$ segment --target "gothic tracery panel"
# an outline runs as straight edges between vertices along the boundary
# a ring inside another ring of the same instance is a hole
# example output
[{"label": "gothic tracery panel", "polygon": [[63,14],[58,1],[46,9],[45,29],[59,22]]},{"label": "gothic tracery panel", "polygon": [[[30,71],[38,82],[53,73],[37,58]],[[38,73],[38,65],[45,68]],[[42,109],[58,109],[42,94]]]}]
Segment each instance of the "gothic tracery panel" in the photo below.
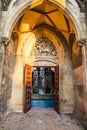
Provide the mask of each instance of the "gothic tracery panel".
[{"label": "gothic tracery panel", "polygon": [[56,49],[53,43],[53,42],[43,35],[42,35],[37,42],[33,47],[31,51],[30,56],[53,56],[57,57],[57,54]]}]

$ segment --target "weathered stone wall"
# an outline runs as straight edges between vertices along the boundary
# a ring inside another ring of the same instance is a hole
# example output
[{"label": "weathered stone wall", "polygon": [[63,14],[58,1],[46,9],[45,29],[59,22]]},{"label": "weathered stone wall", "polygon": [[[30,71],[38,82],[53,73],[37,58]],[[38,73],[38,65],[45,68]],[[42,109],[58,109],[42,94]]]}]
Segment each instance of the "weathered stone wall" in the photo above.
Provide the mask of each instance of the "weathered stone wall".
[{"label": "weathered stone wall", "polygon": [[[3,52],[1,51],[3,51],[2,47],[1,36],[1,30],[0,32],[0,119],[1,117],[2,111],[1,106],[2,96],[1,87],[1,83],[2,71],[2,60]],[[0,3],[0,31],[1,29],[1,21],[2,13],[2,9],[1,0]]]},{"label": "weathered stone wall", "polygon": [[74,96],[73,87],[73,83],[72,68],[71,61],[69,57],[65,57],[64,60],[63,69],[62,67],[63,71],[63,77],[62,82],[63,86],[62,90],[63,88],[62,93],[63,94],[62,101],[62,105],[61,103],[62,107],[61,106],[62,110],[60,110],[64,113],[73,113],[74,107]]},{"label": "weathered stone wall", "polygon": [[[86,117],[86,124],[87,122],[87,38],[86,38],[85,51],[85,56],[86,54],[85,58],[86,57],[85,61],[86,67],[86,83],[85,96],[85,105]],[[85,13],[86,19],[86,36],[87,34],[87,0],[86,3],[86,15]]]},{"label": "weathered stone wall", "polygon": [[[74,86],[74,97],[75,103],[74,112],[82,116],[86,115],[85,114],[85,86],[86,88],[85,81],[85,63],[84,59],[83,48],[78,46],[77,48],[80,48],[80,52],[78,54],[79,49],[77,49],[77,54],[79,55],[74,55],[73,53],[72,63],[73,61],[73,72]],[[75,63],[73,60],[76,58]]]},{"label": "weathered stone wall", "polygon": [[2,74],[2,70],[3,66],[2,68],[3,64],[3,52],[4,54],[3,50],[3,46],[1,42],[0,44],[0,117],[2,114],[2,107],[3,97],[1,85]]},{"label": "weathered stone wall", "polygon": [[23,92],[24,88],[24,69],[23,56],[19,55],[16,55],[15,60],[14,72],[13,81],[14,90],[12,92],[13,103],[14,107],[14,111],[18,111],[23,112],[23,108],[24,94],[24,90]]},{"label": "weathered stone wall", "polygon": [[84,94],[85,108],[85,112],[84,121],[85,127],[87,130],[87,40],[85,45],[84,46],[85,61],[85,74],[86,76],[84,77],[86,84],[85,85]]},{"label": "weathered stone wall", "polygon": [[[15,95],[12,97],[15,97],[16,91],[18,96],[14,101],[15,105],[16,108],[17,103],[23,104],[23,102],[20,103],[20,101],[23,95],[22,96],[23,92],[24,91],[20,91],[20,89],[23,90],[23,60],[21,56],[18,56],[16,60],[17,63],[18,61],[18,64],[17,69],[15,66],[15,71],[17,75],[17,78],[15,74],[14,75],[16,80],[18,81],[19,76],[22,75],[21,79],[18,85],[15,81],[14,85],[16,85],[15,91],[12,94],[13,81],[13,77],[12,77],[15,64],[14,63],[15,59],[14,58],[14,44],[13,40],[11,40],[9,45],[4,48],[3,47],[1,44],[1,55],[0,53],[1,62],[0,67],[1,67],[0,71],[0,75],[3,76],[2,79],[1,95],[0,102],[1,100],[0,108],[2,112],[2,113],[6,112],[8,108],[12,108],[12,102],[13,98],[11,98],[11,94]],[[74,94],[76,98],[75,99],[75,110],[79,111],[84,114],[84,76],[81,75],[84,75],[84,66],[83,59],[81,60],[80,57],[81,55],[79,54],[78,56],[74,55],[73,60],[73,70],[75,82],[74,83]],[[61,90],[62,94],[61,95],[61,99],[63,99],[62,104],[62,111],[65,111],[65,108],[67,112],[68,111],[67,107],[71,109],[71,108],[73,104],[73,91],[70,91],[73,90],[72,85],[73,87],[71,62],[65,58],[64,64],[62,67],[63,67],[63,71],[62,68],[61,68],[63,83],[61,80]],[[16,2],[16,0],[14,0],[9,7],[7,11],[3,11],[2,13],[1,26],[1,30],[0,35],[2,33],[9,38],[10,38],[10,34],[12,30],[11,23],[12,25],[16,24],[13,22],[17,19],[19,19],[19,17],[13,18],[19,13],[19,15],[20,17],[21,11],[22,7],[24,8],[22,9],[29,7],[25,5],[30,5],[29,0],[23,1],[19,1],[17,2],[22,4],[18,4],[14,2]],[[80,12],[79,7],[76,2],[75,0],[69,0],[68,2],[67,0],[66,6],[64,3],[65,8],[70,12],[72,17],[73,17],[73,21],[76,20],[75,24],[79,38],[82,37],[82,38],[85,37],[86,32],[85,19],[85,14]],[[82,107],[79,107],[81,103],[82,103]],[[70,90],[68,91],[67,90],[70,86]],[[69,95],[70,93],[72,98],[69,97]],[[20,88],[17,86],[21,85]],[[80,60],[80,61],[78,61],[78,57]],[[71,102],[71,104],[67,104],[70,102]],[[19,11],[17,10],[20,10],[20,14]],[[5,58],[4,59],[4,60],[1,59]],[[15,101],[18,100],[18,102]],[[21,69],[20,67],[21,64]],[[3,74],[2,72],[3,69]],[[76,23],[77,21],[77,25]],[[5,25],[6,23],[6,27]],[[5,30],[4,28],[5,26]],[[4,54],[3,52],[4,50]],[[3,68],[2,66],[3,64]],[[19,93],[21,92],[21,94]],[[57,3],[57,0],[56,1]]]},{"label": "weathered stone wall", "polygon": [[80,76],[84,74],[84,70],[83,66],[81,66],[77,68],[74,70],[74,76],[76,84],[74,84],[74,88],[75,102],[75,107],[76,111],[75,109],[76,112],[81,114],[82,115],[86,114],[85,113],[85,96],[84,98],[85,94],[84,89],[85,89],[84,82],[84,80],[82,76]]},{"label": "weathered stone wall", "polygon": [[11,40],[9,45],[4,46],[4,52],[3,59],[3,63],[2,76],[1,89],[2,95],[1,93],[0,107],[2,114],[7,112],[8,110],[12,108],[12,101],[11,103],[12,99],[11,97],[12,95],[12,83],[13,85],[12,75],[14,71],[14,50],[13,41]]},{"label": "weathered stone wall", "polygon": [[[2,11],[1,0],[0,2],[0,31],[1,29],[1,21]],[[1,40],[1,30],[0,32],[0,42]]]},{"label": "weathered stone wall", "polygon": [[85,95],[85,105],[86,117],[87,120],[87,44],[86,42],[85,48],[85,52],[86,56],[84,57],[86,57],[85,61],[86,65],[85,68],[86,66],[86,73],[85,71],[86,75],[86,82]]}]

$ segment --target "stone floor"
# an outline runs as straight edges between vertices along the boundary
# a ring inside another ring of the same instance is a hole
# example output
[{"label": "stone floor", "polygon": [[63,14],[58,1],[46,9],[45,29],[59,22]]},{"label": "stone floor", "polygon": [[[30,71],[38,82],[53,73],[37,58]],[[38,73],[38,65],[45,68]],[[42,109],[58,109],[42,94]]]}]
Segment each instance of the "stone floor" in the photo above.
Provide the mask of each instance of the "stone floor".
[{"label": "stone floor", "polygon": [[40,109],[35,109],[25,114],[23,113],[11,113],[7,115],[4,117],[3,118],[0,123],[0,130],[84,130],[84,129],[81,124],[73,115],[67,114],[67,115],[65,114],[61,115],[57,114],[54,110],[50,109],[51,110],[47,109],[39,110]]}]

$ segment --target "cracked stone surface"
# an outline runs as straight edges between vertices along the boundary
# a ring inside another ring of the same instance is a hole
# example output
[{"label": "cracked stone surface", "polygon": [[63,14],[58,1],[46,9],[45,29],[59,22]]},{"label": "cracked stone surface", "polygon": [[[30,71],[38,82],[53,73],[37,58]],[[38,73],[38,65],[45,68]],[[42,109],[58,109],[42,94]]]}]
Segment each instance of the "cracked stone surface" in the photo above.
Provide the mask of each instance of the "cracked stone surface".
[{"label": "cracked stone surface", "polygon": [[41,110],[39,109],[35,109],[30,111],[25,114],[26,113],[15,113],[17,112],[11,113],[9,114],[4,116],[1,121],[0,124],[0,130],[84,130],[84,129],[80,121],[79,121],[72,115],[68,114],[64,114],[60,115],[55,112],[54,110],[49,110],[45,109]]}]

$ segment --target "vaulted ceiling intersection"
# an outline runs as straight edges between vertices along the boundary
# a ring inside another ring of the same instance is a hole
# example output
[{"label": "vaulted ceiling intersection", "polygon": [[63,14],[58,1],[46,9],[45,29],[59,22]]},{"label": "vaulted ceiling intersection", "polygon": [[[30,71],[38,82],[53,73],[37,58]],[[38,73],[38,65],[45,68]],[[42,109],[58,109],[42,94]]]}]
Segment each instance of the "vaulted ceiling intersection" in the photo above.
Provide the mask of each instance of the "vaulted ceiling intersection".
[{"label": "vaulted ceiling intersection", "polygon": [[65,10],[54,4],[48,1],[44,1],[43,3],[38,6],[32,8],[28,8],[28,10],[27,10],[22,18],[20,26],[20,30],[21,32],[25,32],[29,31],[28,29],[29,27],[30,31],[34,31],[35,29],[42,28],[47,29],[52,32],[55,33],[56,36],[59,37],[62,43],[66,44],[66,46],[68,49],[73,46],[68,44],[73,44],[72,42],[72,38],[74,43],[75,38],[75,34],[77,32],[75,32],[76,30],[74,25],[71,19],[67,14]]},{"label": "vaulted ceiling intersection", "polygon": [[64,10],[57,6],[52,4],[52,3],[48,1],[46,2],[42,2],[44,3],[40,5],[31,9],[29,9],[29,11],[25,13],[24,17],[23,18],[23,22],[28,23],[29,23],[30,27],[32,30],[37,27],[44,24],[47,24],[54,27],[54,28],[63,32],[64,32],[68,33],[73,32],[73,26],[72,21],[70,24],[70,21],[68,20],[70,20],[65,13]]}]

